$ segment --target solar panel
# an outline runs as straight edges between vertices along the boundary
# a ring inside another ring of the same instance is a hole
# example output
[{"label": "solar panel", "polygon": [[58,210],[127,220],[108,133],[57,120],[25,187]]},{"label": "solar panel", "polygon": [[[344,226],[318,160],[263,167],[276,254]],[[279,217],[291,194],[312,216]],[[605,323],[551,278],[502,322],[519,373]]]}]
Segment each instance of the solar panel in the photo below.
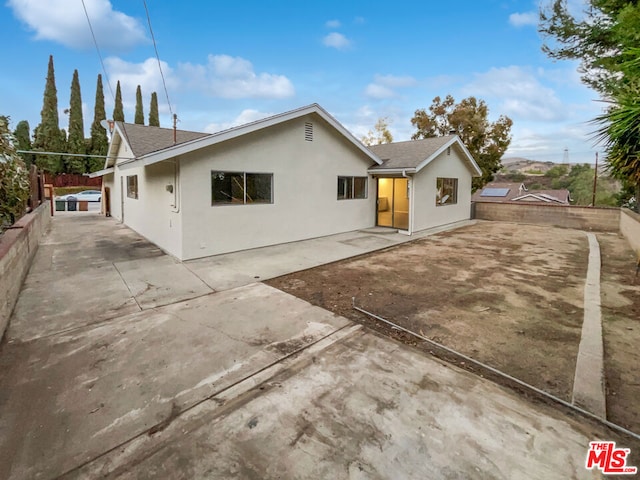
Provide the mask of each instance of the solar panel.
[{"label": "solar panel", "polygon": [[481,193],[480,197],[506,197],[508,194],[510,190],[509,188],[485,188]]}]

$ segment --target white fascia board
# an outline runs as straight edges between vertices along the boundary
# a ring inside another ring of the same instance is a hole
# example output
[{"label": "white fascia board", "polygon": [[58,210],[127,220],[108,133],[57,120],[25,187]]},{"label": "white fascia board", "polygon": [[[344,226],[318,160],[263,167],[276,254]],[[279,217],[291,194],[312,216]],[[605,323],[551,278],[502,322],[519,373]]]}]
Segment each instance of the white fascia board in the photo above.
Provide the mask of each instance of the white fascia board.
[{"label": "white fascia board", "polygon": [[108,168],[90,173],[89,176],[91,178],[101,177],[108,174],[114,173],[115,167],[108,167]]},{"label": "white fascia board", "polygon": [[435,152],[424,160],[416,167],[416,171],[419,171],[430,163],[447,149],[455,144],[460,147],[472,172],[472,176],[479,177],[477,176],[482,176],[482,172],[470,153],[457,135],[442,146]]},{"label": "white fascia board", "polygon": [[118,126],[118,122],[115,122],[114,127],[105,162],[104,169],[112,166],[116,163],[118,151],[122,142],[124,140],[131,151],[131,149],[126,140],[126,137]]},{"label": "white fascia board", "polygon": [[374,168],[368,170],[368,173],[372,175],[385,174],[395,174],[402,175],[403,173],[408,174],[415,174],[417,170],[414,168],[392,168],[386,169]]},{"label": "white fascia board", "polygon": [[382,160],[368,149],[335,119],[317,104],[311,105],[226,130],[198,139],[167,148],[160,151],[151,153],[141,157],[132,162],[122,162],[118,166],[125,169],[141,166],[146,166],[174,158],[181,155],[263,129],[313,113],[317,114],[337,130],[360,150],[379,165],[382,164]]}]

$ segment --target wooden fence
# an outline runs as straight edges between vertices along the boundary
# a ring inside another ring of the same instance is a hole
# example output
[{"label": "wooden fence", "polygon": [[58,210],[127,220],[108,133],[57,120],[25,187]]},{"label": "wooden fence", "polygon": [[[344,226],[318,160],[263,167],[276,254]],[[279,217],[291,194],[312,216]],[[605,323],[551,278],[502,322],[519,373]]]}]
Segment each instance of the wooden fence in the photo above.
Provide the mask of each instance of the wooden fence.
[{"label": "wooden fence", "polygon": [[84,175],[76,174],[53,174],[45,173],[45,183],[51,184],[55,187],[68,187],[83,186],[100,188],[102,184],[102,177],[92,178]]}]

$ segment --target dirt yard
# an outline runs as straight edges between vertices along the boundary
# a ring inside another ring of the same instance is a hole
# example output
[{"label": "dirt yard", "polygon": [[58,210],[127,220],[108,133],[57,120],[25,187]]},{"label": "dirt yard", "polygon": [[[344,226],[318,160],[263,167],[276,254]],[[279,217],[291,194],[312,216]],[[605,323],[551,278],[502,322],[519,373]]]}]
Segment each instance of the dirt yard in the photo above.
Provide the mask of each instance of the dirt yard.
[{"label": "dirt yard", "polygon": [[559,228],[491,222],[482,223],[440,234],[371,254],[274,279],[269,284],[336,313],[416,345],[416,339],[384,326],[352,309],[352,296],[358,306],[498,369],[570,402],[583,316],[582,302],[588,255],[587,238],[583,232]]},{"label": "dirt yard", "polygon": [[635,278],[635,267],[636,257],[624,238],[615,234],[599,234],[598,239],[601,250],[602,267],[601,274],[601,296],[605,357],[607,415],[609,420],[636,432],[640,432],[640,374],[638,368],[640,361],[640,275]]}]

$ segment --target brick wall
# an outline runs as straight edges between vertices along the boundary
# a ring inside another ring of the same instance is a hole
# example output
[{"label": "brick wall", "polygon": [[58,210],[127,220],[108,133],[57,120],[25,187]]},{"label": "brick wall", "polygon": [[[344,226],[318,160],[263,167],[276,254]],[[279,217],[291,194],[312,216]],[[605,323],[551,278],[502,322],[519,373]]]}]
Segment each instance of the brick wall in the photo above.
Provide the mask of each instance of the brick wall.
[{"label": "brick wall", "polygon": [[575,206],[549,205],[529,205],[509,203],[503,203],[475,202],[472,209],[475,219],[535,224],[545,224],[591,231],[620,231],[621,212],[619,208],[598,208]]},{"label": "brick wall", "polygon": [[41,238],[49,227],[51,220],[49,201],[46,201],[31,213],[25,215],[0,236],[0,340],[3,336],[19,294],[23,281],[30,267]]}]

